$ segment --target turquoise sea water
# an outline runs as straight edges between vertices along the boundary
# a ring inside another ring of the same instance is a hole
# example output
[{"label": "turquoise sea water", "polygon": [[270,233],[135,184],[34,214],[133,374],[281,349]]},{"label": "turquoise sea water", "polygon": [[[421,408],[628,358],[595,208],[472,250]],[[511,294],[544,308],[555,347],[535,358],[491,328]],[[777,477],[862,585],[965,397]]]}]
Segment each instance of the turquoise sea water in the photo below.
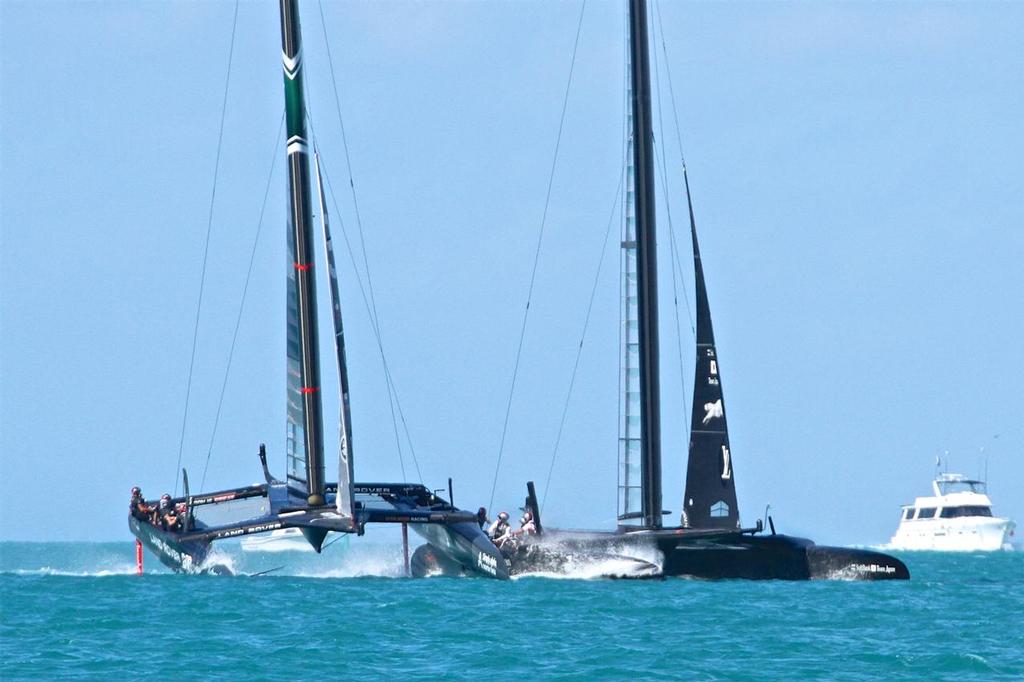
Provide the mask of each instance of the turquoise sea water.
[{"label": "turquoise sea water", "polygon": [[222,551],[239,571],[278,570],[260,577],[181,576],[165,573],[147,556],[147,575],[134,576],[134,544],[124,543],[0,543],[0,675],[4,679],[125,679],[153,675],[207,679],[535,679],[862,680],[875,679],[1024,680],[1024,552],[970,555],[901,553],[914,577],[907,583],[695,581],[691,580],[627,581],[528,578],[502,583],[476,579],[400,579],[401,558],[395,548],[358,543],[330,548],[321,556],[302,553],[246,553],[236,546]]}]

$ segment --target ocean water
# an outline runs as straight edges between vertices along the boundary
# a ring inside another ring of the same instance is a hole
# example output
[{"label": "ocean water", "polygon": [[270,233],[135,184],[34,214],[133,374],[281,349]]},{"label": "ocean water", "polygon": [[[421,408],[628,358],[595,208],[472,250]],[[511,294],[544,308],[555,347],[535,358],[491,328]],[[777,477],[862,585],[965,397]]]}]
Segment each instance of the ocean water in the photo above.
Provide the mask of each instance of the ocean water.
[{"label": "ocean water", "polygon": [[223,560],[245,573],[272,570],[263,576],[189,576],[168,574],[148,555],[145,576],[134,576],[134,545],[129,539],[122,543],[0,543],[0,678],[5,679],[132,679],[144,677],[214,679],[457,679],[928,680],[1024,680],[1024,552],[987,554],[901,553],[913,576],[910,582],[709,582],[679,579],[644,581],[527,578],[501,583],[479,579],[402,579],[400,553],[393,547],[356,542],[327,549],[324,554],[243,552],[237,545],[223,550]]}]

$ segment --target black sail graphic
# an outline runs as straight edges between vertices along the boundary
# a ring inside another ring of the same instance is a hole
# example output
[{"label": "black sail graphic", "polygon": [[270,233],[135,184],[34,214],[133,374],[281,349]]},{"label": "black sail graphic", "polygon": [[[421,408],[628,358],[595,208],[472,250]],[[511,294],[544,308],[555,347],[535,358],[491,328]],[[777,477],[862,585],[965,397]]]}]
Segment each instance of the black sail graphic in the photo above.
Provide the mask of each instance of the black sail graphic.
[{"label": "black sail graphic", "polygon": [[736,528],[740,524],[719,365],[715,345],[712,324],[687,177],[686,188],[689,211],[695,271],[696,315],[696,337],[697,347],[690,440],[682,523],[687,528]]}]

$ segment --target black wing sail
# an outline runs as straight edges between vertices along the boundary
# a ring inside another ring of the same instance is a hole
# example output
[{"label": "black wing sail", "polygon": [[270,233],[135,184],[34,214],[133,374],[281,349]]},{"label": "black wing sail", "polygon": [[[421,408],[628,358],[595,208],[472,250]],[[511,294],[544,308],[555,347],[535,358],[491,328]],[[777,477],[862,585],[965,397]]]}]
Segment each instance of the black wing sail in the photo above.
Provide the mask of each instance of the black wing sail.
[{"label": "black wing sail", "polygon": [[690,440],[682,525],[694,528],[736,528],[740,524],[719,365],[715,345],[712,324],[688,183],[686,178],[686,188],[689,210],[695,271],[696,315],[696,345],[697,349]]}]

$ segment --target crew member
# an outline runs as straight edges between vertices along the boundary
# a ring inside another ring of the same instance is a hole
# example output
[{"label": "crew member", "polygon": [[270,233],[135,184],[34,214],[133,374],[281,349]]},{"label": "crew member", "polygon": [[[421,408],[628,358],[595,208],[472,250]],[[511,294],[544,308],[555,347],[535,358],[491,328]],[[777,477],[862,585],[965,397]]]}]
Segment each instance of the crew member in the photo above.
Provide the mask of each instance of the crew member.
[{"label": "crew member", "polygon": [[186,530],[191,530],[194,528],[185,528],[185,522],[188,517],[188,508],[186,502],[179,502],[174,506],[176,519],[177,521],[175,530],[181,531]]},{"label": "crew member", "polygon": [[500,548],[512,535],[512,530],[509,521],[509,514],[503,510],[499,514],[495,522],[491,524],[488,534],[496,546]]},{"label": "crew member", "polygon": [[486,508],[481,506],[478,510],[476,515],[477,521],[482,531],[488,523]]},{"label": "crew member", "polygon": [[131,516],[144,521],[150,521],[152,517],[153,507],[146,502],[139,487],[135,486],[131,491],[130,512]]},{"label": "crew member", "polygon": [[177,523],[177,516],[171,501],[170,494],[164,493],[161,497],[156,513],[157,523],[165,531],[170,529]]},{"label": "crew member", "polygon": [[520,521],[521,525],[516,534],[520,534],[529,535],[536,534],[537,530],[533,515],[531,510],[527,508],[524,512],[524,514]]}]

